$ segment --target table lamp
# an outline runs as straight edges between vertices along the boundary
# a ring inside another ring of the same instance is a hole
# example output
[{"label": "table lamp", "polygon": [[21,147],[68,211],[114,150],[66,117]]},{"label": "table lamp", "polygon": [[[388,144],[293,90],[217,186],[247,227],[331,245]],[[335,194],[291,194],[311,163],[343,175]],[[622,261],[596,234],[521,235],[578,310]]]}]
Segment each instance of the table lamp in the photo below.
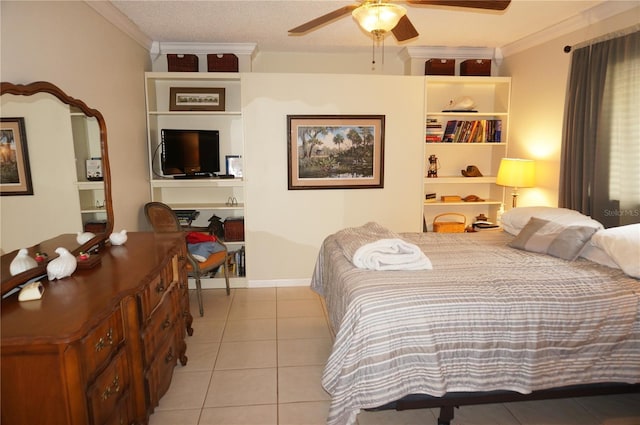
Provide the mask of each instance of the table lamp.
[{"label": "table lamp", "polygon": [[513,188],[512,197],[512,207],[516,208],[517,204],[518,188],[522,188],[533,187],[535,183],[535,162],[532,160],[512,158],[503,158],[500,164],[496,180],[496,184]]}]

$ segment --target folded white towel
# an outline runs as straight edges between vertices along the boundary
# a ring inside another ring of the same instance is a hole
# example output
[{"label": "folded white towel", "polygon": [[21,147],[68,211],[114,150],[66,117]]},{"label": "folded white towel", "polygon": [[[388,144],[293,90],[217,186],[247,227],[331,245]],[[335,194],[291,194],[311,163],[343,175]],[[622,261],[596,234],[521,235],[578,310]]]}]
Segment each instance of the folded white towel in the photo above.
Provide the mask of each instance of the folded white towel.
[{"label": "folded white towel", "polygon": [[374,270],[416,270],[433,269],[430,261],[418,246],[402,240],[399,235],[374,222],[370,222],[362,226],[343,229],[335,234],[336,241],[349,261],[353,263],[356,267]]},{"label": "folded white towel", "polygon": [[359,268],[374,270],[419,270],[432,269],[433,267],[431,262],[421,250],[418,246],[407,242],[401,239],[380,239],[380,240],[366,244],[357,249],[353,257],[353,264]]}]

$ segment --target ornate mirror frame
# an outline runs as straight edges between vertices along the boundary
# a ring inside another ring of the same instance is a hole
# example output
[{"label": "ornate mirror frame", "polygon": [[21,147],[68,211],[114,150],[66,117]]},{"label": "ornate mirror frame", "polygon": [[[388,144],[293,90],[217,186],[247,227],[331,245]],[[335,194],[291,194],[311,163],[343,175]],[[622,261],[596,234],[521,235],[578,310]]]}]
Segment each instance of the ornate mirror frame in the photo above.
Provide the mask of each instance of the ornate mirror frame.
[{"label": "ornate mirror frame", "polygon": [[[98,110],[90,108],[82,101],[68,95],[52,83],[41,81],[23,85],[6,82],[0,82],[0,95],[9,94],[21,96],[30,96],[40,93],[47,93],[55,97],[63,103],[80,110],[88,117],[96,119],[99,129],[105,202],[104,207],[107,218],[105,232],[96,234],[93,238],[80,246],[75,240],[77,235],[62,235],[30,248],[30,255],[34,255],[36,251],[51,253],[59,246],[65,247],[75,255],[82,251],[87,251],[95,246],[103,245],[113,230],[114,218],[112,201],[110,172],[107,142],[107,133],[105,121],[102,115]],[[1,294],[3,295],[17,286],[46,273],[46,261],[36,267],[11,277],[9,270],[10,263],[17,253],[17,250],[2,256]],[[55,255],[48,259],[54,259]]]}]

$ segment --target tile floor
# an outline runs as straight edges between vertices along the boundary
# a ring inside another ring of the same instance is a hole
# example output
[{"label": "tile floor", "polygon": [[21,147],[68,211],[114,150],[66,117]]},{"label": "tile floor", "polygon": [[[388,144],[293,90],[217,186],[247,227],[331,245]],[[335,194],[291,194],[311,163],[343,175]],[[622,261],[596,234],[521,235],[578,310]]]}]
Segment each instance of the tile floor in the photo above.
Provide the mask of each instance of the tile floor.
[{"label": "tile floor", "polygon": [[[195,293],[191,294],[194,335],[187,338],[188,366],[177,366],[171,386],[150,419],[150,425],[324,425],[329,405],[329,396],[320,385],[322,370],[331,348],[331,338],[321,298],[306,287],[234,289],[228,297],[223,290],[204,290],[205,317],[198,316]],[[454,425],[640,425],[640,395],[616,396],[464,407],[455,411]],[[365,412],[358,414],[358,425],[436,425],[438,410],[423,409],[399,412],[393,411]]]}]

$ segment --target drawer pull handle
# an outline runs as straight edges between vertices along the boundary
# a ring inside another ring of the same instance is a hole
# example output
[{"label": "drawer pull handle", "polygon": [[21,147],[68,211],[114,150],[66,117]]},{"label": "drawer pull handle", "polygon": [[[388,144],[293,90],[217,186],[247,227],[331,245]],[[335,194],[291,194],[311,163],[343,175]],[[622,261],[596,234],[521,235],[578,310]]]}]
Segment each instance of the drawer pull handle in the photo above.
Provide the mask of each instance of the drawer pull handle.
[{"label": "drawer pull handle", "polygon": [[164,330],[171,327],[172,324],[168,316],[167,317],[163,323],[162,328]]},{"label": "drawer pull handle", "polygon": [[109,397],[116,394],[120,391],[119,381],[119,377],[120,376],[116,375],[113,380],[111,384],[106,387],[102,394],[102,401],[106,401]]},{"label": "drawer pull handle", "polygon": [[174,360],[173,349],[174,348],[170,348],[168,353],[167,354],[165,358],[165,363],[167,363],[167,364],[173,361]]},{"label": "drawer pull handle", "polygon": [[155,289],[157,293],[161,293],[165,291],[165,287],[163,282],[162,280],[157,284]]},{"label": "drawer pull handle", "polygon": [[106,337],[101,337],[95,345],[95,351],[98,352],[102,351],[105,347],[107,345],[113,345],[113,329],[111,328],[110,327],[105,336]]}]

